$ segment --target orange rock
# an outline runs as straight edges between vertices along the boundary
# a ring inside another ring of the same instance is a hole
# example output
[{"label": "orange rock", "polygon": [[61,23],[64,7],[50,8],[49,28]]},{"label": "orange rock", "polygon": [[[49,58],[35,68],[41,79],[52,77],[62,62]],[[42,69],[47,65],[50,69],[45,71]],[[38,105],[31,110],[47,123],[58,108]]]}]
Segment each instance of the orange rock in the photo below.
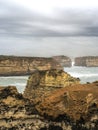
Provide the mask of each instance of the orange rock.
[{"label": "orange rock", "polygon": [[[90,118],[89,116],[89,112],[92,108],[94,104],[95,106],[95,108],[93,109],[97,110],[98,108],[98,86],[97,86],[94,84],[86,84],[84,85],[75,85],[63,88],[57,89],[59,90],[54,91],[49,95],[46,96],[48,97],[45,97],[36,102],[36,108],[42,116],[47,115],[47,117],[50,117],[54,119],[58,118],[61,115],[66,115],[75,121],[80,119],[82,115],[86,120]],[[93,112],[92,115],[93,117]]]}]

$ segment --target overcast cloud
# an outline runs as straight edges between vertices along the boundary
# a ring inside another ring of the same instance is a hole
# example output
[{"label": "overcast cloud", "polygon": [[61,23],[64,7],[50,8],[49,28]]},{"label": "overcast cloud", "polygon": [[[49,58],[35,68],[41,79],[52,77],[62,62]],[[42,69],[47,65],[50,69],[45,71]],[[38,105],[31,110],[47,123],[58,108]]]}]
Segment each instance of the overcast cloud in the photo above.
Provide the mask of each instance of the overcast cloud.
[{"label": "overcast cloud", "polygon": [[63,55],[67,55],[72,57],[76,56],[91,55],[98,55],[98,45],[97,40],[98,42],[98,5],[97,0],[90,1],[82,0],[82,2],[78,0],[69,0],[69,2],[66,0],[60,0],[62,1],[54,0],[40,0],[36,0],[36,2],[33,0],[0,0],[0,55],[16,55],[37,56],[42,56]]}]

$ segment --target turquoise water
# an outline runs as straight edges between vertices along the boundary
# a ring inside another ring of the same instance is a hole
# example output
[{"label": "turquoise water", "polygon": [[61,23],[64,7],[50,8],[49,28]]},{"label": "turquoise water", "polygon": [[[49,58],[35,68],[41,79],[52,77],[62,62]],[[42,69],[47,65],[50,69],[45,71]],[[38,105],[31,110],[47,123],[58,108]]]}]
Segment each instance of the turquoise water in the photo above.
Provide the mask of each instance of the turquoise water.
[{"label": "turquoise water", "polygon": [[[89,67],[91,68],[87,67],[76,67],[74,66],[70,68],[64,68],[64,70],[70,74],[75,77],[80,78],[81,82],[81,83],[92,82],[96,80],[98,80],[98,67]],[[29,76],[13,76],[9,77],[0,77],[0,86],[5,86],[12,85],[17,87],[18,91],[22,93],[24,91],[27,81],[27,80]]]}]

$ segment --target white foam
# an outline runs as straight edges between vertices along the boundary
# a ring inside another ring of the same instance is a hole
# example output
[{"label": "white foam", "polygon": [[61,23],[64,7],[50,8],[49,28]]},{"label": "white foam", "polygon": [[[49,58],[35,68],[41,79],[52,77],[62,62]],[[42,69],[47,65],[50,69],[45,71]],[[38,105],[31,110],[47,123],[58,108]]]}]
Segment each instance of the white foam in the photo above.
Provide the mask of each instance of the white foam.
[{"label": "white foam", "polygon": [[26,86],[26,83],[13,83],[9,85],[20,86]]},{"label": "white foam", "polygon": [[69,72],[69,74],[75,77],[96,77],[97,76],[98,78],[98,74],[88,74],[82,73],[84,74],[81,73]]},{"label": "white foam", "polygon": [[74,66],[75,62],[73,60],[72,64],[72,68]]},{"label": "white foam", "polygon": [[29,76],[12,76],[4,77],[6,76],[1,76],[0,79],[28,79]]}]

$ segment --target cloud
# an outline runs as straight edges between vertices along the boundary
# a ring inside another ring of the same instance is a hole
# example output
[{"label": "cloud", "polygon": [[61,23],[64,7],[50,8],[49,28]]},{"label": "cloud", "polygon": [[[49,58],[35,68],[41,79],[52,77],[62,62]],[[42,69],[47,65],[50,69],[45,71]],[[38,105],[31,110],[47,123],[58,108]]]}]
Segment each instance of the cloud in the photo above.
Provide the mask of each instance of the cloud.
[{"label": "cloud", "polygon": [[98,47],[97,43],[98,39],[97,37],[44,37],[42,38],[26,38],[28,39],[20,38],[8,38],[1,40],[0,38],[0,54],[11,55],[16,55],[33,56],[40,56],[49,57],[55,55],[66,55],[72,57],[80,56],[91,55],[98,55]]},{"label": "cloud", "polygon": [[[98,34],[94,25],[95,21],[98,21],[98,16],[95,15],[96,11],[97,13],[98,11],[97,9],[87,10],[77,9],[79,10],[73,9],[54,9],[54,11],[53,15],[49,16],[51,15],[48,16],[27,10],[27,8],[22,8],[21,6],[6,2],[1,1],[0,6],[1,8],[0,9],[2,13],[0,16],[0,32],[1,36],[4,35],[10,37],[8,36],[17,37],[55,37],[78,36],[98,36]],[[96,23],[96,27],[98,27],[98,23]],[[93,34],[92,32],[93,30]]]},{"label": "cloud", "polygon": [[[97,40],[98,32],[98,9],[93,7],[92,9],[90,5],[88,8],[83,8],[83,6],[82,5],[80,9],[78,8],[73,8],[70,6],[67,7],[65,4],[60,5],[58,1],[57,5],[53,1],[53,5],[49,4],[49,8],[48,9],[48,4],[46,4],[47,10],[46,8],[42,8],[43,2],[42,4],[37,6],[37,3],[36,3],[26,6],[27,0],[24,0],[24,4],[23,4],[18,1],[14,0],[0,0],[0,54],[29,55],[37,55],[44,56],[44,55],[48,56],[62,54],[73,56],[76,56],[76,54],[82,55],[86,54],[87,56],[88,54],[97,55],[97,51],[98,49],[96,46],[98,46],[97,44],[98,38]],[[35,7],[33,6],[36,5]]]}]

